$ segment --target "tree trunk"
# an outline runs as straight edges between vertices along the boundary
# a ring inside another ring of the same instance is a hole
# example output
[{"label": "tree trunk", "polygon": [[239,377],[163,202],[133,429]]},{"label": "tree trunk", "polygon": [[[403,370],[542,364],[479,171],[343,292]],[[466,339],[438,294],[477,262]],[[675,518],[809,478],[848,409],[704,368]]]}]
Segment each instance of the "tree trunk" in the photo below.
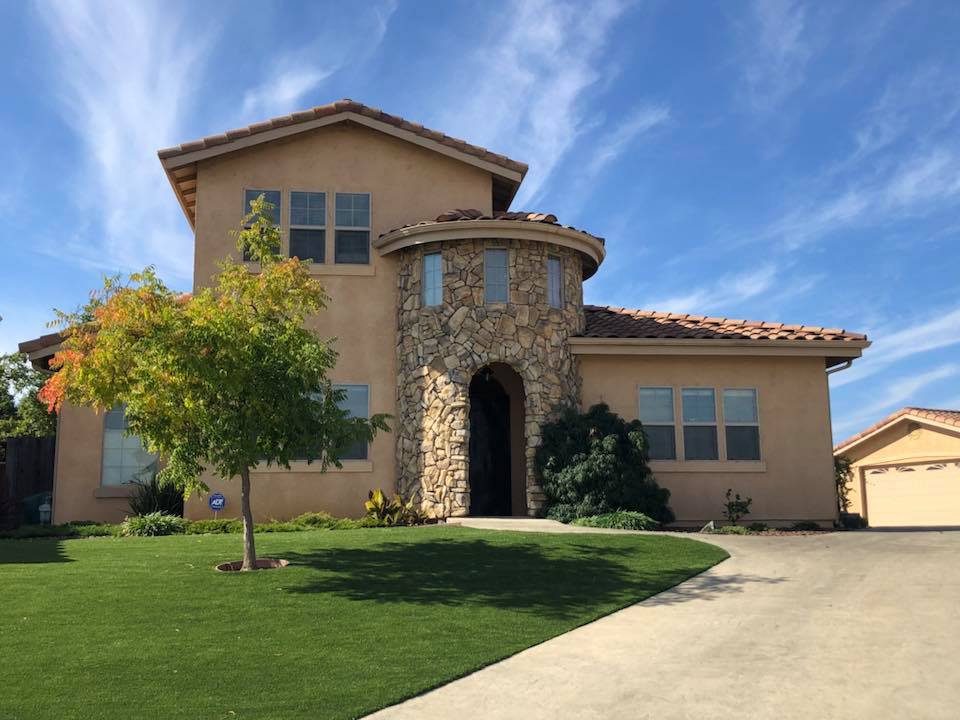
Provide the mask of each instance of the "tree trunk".
[{"label": "tree trunk", "polygon": [[242,571],[256,570],[256,555],[254,535],[254,526],[250,502],[250,477],[249,468],[244,468],[241,472],[241,504],[243,520],[243,533],[244,539]]}]

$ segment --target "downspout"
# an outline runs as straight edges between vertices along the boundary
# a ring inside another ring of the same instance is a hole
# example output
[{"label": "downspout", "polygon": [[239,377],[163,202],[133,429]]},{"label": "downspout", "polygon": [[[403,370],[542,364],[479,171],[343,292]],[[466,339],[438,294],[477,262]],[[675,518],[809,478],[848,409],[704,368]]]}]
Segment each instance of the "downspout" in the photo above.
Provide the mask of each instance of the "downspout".
[{"label": "downspout", "polygon": [[[834,458],[833,449],[832,405],[829,379],[829,375],[847,369],[852,366],[853,359],[848,359],[839,365],[828,369],[824,372],[827,377],[827,397],[828,419],[829,425],[831,432],[831,465],[833,465]],[[834,503],[835,523],[839,523],[840,519],[839,498],[838,492],[834,482]]]}]

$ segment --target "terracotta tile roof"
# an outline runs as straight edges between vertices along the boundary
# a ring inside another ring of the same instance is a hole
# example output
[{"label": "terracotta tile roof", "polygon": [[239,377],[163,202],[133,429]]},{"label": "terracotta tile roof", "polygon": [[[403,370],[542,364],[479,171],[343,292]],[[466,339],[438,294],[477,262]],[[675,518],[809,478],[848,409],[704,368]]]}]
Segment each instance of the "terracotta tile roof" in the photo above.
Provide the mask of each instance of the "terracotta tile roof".
[{"label": "terracotta tile roof", "polygon": [[910,407],[904,407],[864,430],[835,445],[834,450],[836,452],[872,434],[905,416],[911,416],[960,428],[960,410],[952,410]]},{"label": "terracotta tile roof", "polygon": [[867,340],[865,335],[834,328],[732,319],[721,317],[627,309],[615,307],[585,305],[586,327],[583,337],[604,338],[697,339],[719,339],[767,341],[772,340],[807,341],[863,342]]},{"label": "terracotta tile roof", "polygon": [[487,149],[427,128],[419,124],[349,99],[343,99],[324,105],[276,117],[250,125],[159,150],[158,157],[165,159],[192,152],[226,144],[236,140],[279,128],[307,122],[344,112],[355,113],[396,127],[507,169],[523,174],[527,172],[527,165]]},{"label": "terracotta tile roof", "polygon": [[515,212],[505,212],[501,211],[488,214],[476,209],[454,209],[438,215],[435,219],[416,222],[392,229],[382,234],[381,237],[401,229],[441,223],[497,220],[506,221],[521,221],[548,224],[579,232],[603,243],[604,239],[574,227],[562,225],[554,214],[521,211]]}]

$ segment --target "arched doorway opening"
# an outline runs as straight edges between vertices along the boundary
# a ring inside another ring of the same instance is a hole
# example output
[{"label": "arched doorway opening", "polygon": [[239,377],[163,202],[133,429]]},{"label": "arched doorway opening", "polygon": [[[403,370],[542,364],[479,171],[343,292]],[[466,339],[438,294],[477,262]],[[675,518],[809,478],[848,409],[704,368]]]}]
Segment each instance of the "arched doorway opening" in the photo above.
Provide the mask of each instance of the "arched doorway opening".
[{"label": "arched doorway opening", "polygon": [[523,379],[510,366],[503,363],[493,363],[478,370],[470,384],[470,428],[469,461],[470,514],[476,516],[526,516],[525,405]]}]

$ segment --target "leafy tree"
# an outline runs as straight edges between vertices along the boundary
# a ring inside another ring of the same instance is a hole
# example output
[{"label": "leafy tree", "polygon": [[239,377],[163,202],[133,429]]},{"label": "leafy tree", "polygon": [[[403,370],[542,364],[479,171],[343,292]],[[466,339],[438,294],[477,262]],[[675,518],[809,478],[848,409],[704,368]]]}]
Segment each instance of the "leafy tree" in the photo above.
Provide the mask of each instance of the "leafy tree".
[{"label": "leafy tree", "polygon": [[306,320],[326,307],[327,295],[301,260],[281,258],[279,229],[272,223],[269,204],[261,197],[251,203],[251,210],[237,236],[237,247],[261,264],[258,274],[229,259],[222,262],[213,287],[201,289],[191,296],[180,295],[164,286],[151,267],[132,275],[126,283],[111,277],[83,308],[72,314],[57,312],[67,337],[52,366],[60,370],[46,383],[40,396],[55,409],[66,401],[103,410],[124,403],[130,432],[141,437],[150,451],[161,453],[165,462],[157,478],[188,493],[208,490],[200,475],[206,467],[223,480],[240,476],[244,540],[243,570],[256,568],[253,518],[250,504],[251,468],[263,462],[289,468],[290,461],[301,458],[339,466],[339,454],[355,442],[371,440],[378,430],[387,430],[386,415],[352,419],[337,405],[343,398],[326,377],[337,359],[331,344],[303,326]]},{"label": "leafy tree", "polygon": [[568,408],[558,420],[545,425],[542,430],[542,442],[536,453],[536,468],[549,503],[548,516],[566,522],[578,518],[624,510],[638,511],[661,523],[673,522],[674,516],[668,505],[670,491],[658,486],[649,470],[646,440],[641,423],[636,420],[628,423],[603,404],[597,404],[584,413]]},{"label": "leafy tree", "polygon": [[742,499],[739,493],[734,494],[733,488],[728,488],[725,494],[725,501],[723,505],[723,515],[732,525],[736,526],[742,518],[750,513],[750,508],[752,504],[752,498],[748,497]]},{"label": "leafy tree", "polygon": [[43,403],[38,400],[37,395],[47,378],[47,374],[33,368],[24,354],[18,353],[0,355],[0,459],[6,449],[2,441],[7,437],[18,436],[32,436],[41,437],[54,435],[56,431],[56,416],[48,412]]}]

